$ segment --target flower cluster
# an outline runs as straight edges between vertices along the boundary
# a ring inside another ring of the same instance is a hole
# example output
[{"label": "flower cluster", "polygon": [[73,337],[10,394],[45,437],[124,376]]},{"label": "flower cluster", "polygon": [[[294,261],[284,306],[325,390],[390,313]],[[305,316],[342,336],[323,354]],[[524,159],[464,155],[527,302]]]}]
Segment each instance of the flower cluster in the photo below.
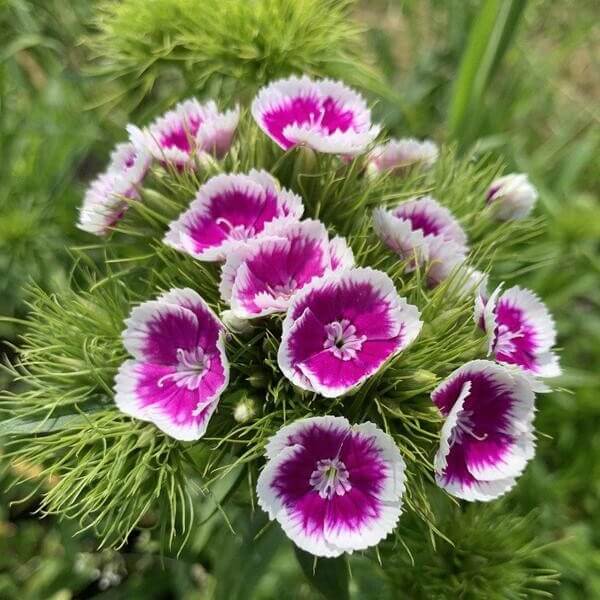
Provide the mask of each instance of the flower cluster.
[{"label": "flower cluster", "polygon": [[[224,172],[203,178],[189,206],[167,227],[162,243],[198,261],[217,265],[221,318],[195,290],[173,289],[132,309],[122,340],[132,358],[123,363],[116,378],[115,403],[124,413],[152,423],[172,438],[188,441],[201,439],[229,381],[228,335],[268,327],[279,335],[276,364],[282,383],[297,394],[312,393],[325,414],[332,399],[355,393],[368,381],[376,382],[388,366],[402,362],[402,355],[419,336],[423,326],[420,310],[401,295],[389,274],[361,261],[352,249],[352,240],[339,236],[307,209],[309,200],[282,186],[270,172],[252,169],[247,172]],[[378,239],[399,258],[400,266],[407,274],[424,267],[429,288],[447,282],[452,294],[473,296],[475,323],[488,335],[490,360],[471,360],[449,375],[430,395],[444,420],[433,465],[437,483],[449,493],[465,500],[492,500],[510,489],[534,453],[534,392],[542,389],[536,378],[557,376],[560,372],[554,352],[555,332],[550,314],[535,294],[518,287],[487,294],[487,276],[468,265],[469,241],[462,223],[440,200],[421,195],[393,205],[383,203],[372,212],[372,228]],[[375,545],[393,531],[401,514],[406,466],[393,436],[367,420],[352,425],[345,417],[327,414],[299,419],[282,427],[266,445],[266,464],[257,482],[258,503],[300,548],[319,556],[336,556]],[[274,82],[259,92],[250,110],[258,128],[286,153],[298,145],[338,156],[340,166],[356,159],[366,180],[404,177],[409,170],[433,168],[439,149],[431,141],[395,140],[372,147],[381,128],[373,123],[365,99],[339,82],[292,77]],[[202,174],[208,153],[219,159],[228,153],[239,118],[239,109],[221,113],[214,102],[186,100],[144,129],[129,126],[131,141],[118,147],[107,173],[90,186],[80,218],[93,233],[106,234],[122,216],[129,200],[138,198],[138,187],[151,162],[175,176],[189,170]],[[535,192],[524,176],[508,176],[493,182],[483,203],[498,220],[523,218],[533,206]],[[234,409],[234,419],[241,424],[252,420],[258,407],[252,399]],[[463,275],[458,288],[453,279],[458,271]]]}]

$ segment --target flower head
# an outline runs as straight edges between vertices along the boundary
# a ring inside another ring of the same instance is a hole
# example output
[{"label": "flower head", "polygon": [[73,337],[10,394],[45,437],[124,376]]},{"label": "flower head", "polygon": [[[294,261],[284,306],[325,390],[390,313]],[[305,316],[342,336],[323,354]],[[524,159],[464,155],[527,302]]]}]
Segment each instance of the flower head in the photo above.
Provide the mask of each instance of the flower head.
[{"label": "flower head", "polygon": [[180,167],[193,166],[195,157],[200,157],[206,152],[221,158],[229,149],[239,120],[239,107],[222,113],[213,100],[203,104],[192,98],[177,104],[174,108],[158,118],[147,127],[141,130],[134,126],[127,127],[133,142],[146,148],[157,160]]},{"label": "flower head", "polygon": [[85,194],[83,203],[79,210],[79,220],[76,226],[82,230],[100,236],[107,235],[115,225],[124,215],[128,207],[128,201],[138,197],[137,189],[127,178],[114,172],[109,171],[102,174],[91,183]]},{"label": "flower head", "polygon": [[129,201],[139,198],[138,187],[149,169],[151,158],[148,152],[143,148],[129,142],[118,144],[112,152],[110,162],[106,171],[95,179],[87,189],[79,214],[78,228],[82,230],[99,236],[106,235],[123,216],[127,210]]},{"label": "flower head", "polygon": [[202,261],[217,261],[224,260],[232,249],[249,240],[262,234],[267,223],[280,219],[298,220],[302,216],[303,208],[301,197],[280,187],[277,181],[265,171],[252,170],[247,174],[224,174],[215,176],[202,185],[190,206],[178,219],[172,222],[164,239],[165,243]]},{"label": "flower head", "polygon": [[534,453],[533,421],[535,396],[528,378],[495,363],[483,360],[475,360],[464,365],[455,371],[432,392],[432,400],[446,418],[441,433],[440,446],[434,461],[436,480],[439,485],[452,495],[470,501],[487,501],[495,499],[510,490]]},{"label": "flower head", "polygon": [[266,224],[263,236],[246,245],[232,250],[224,264],[220,288],[222,298],[230,303],[233,314],[240,318],[254,318],[277,312],[286,312],[293,295],[313,280],[332,270],[354,266],[353,255],[343,238],[336,238],[330,242],[325,226],[319,221],[307,220],[299,222],[281,221]]},{"label": "flower head", "polygon": [[526,174],[509,174],[493,181],[488,190],[486,196],[486,201],[492,207],[495,217],[502,221],[525,218],[530,214],[536,202],[538,195],[536,188],[531,184]]},{"label": "flower head", "polygon": [[117,144],[111,155],[108,171],[115,174],[121,175],[133,184],[137,185],[141,183],[149,169],[152,158],[148,151],[142,146],[129,142]]},{"label": "flower head", "polygon": [[267,444],[267,464],[258,478],[257,491],[259,505],[268,513],[270,518],[278,521],[286,534],[298,547],[317,556],[333,557],[374,546],[394,529],[402,511],[402,500],[405,478],[405,464],[393,439],[370,422],[352,426],[344,417],[325,416],[302,419],[284,427]]},{"label": "flower head", "polygon": [[411,271],[418,265],[429,263],[428,275],[430,282],[434,285],[447,278],[451,271],[464,261],[468,252],[466,235],[460,225],[447,208],[442,206],[434,199],[429,197],[411,199],[390,210],[379,208],[375,209],[373,217],[374,229],[382,241],[402,258],[408,261],[407,270]]},{"label": "flower head", "polygon": [[375,173],[390,171],[396,175],[404,173],[408,169],[414,166],[421,166],[425,168],[430,168],[434,164],[438,157],[439,151],[437,145],[433,142],[429,140],[425,140],[421,141],[413,138],[405,138],[400,140],[392,139],[385,144],[376,146],[371,152],[369,156],[368,168],[370,172]]},{"label": "flower head", "polygon": [[317,392],[326,397],[336,397],[349,391],[379,370],[386,361],[407,347],[417,336],[422,326],[418,309],[399,296],[391,280],[385,273],[368,268],[359,268],[334,272],[312,282],[292,297],[283,328],[282,338],[278,355],[278,363],[284,375],[301,388]]},{"label": "flower head", "polygon": [[558,358],[552,350],[556,340],[556,332],[553,318],[542,301],[530,290],[515,286],[502,292],[500,287],[487,299],[476,300],[475,309],[475,320],[487,333],[489,341],[489,352],[500,362],[517,366],[534,376],[543,377],[555,377],[561,374]]},{"label": "flower head", "polygon": [[124,346],[134,358],[123,363],[116,377],[115,401],[120,410],[133,417],[153,423],[171,437],[181,440],[194,440],[202,437],[229,379],[229,366],[224,347],[224,331],[221,323],[203,299],[193,290],[185,288],[172,290],[135,308],[127,320],[123,338]]},{"label": "flower head", "polygon": [[252,104],[252,114],[260,128],[284,150],[300,145],[305,145],[319,152],[342,154],[351,156],[362,153],[379,133],[379,127],[371,124],[371,114],[364,99],[357,93],[340,82],[329,80],[313,80],[305,76],[300,78],[293,76],[287,79],[278,80],[261,89]]}]

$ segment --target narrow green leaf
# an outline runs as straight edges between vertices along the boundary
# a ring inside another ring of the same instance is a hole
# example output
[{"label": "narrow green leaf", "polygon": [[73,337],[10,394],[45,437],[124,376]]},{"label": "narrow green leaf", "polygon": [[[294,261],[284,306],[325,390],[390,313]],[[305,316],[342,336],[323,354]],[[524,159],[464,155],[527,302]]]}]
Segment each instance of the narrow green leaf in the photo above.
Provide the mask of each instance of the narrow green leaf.
[{"label": "narrow green leaf", "polygon": [[515,34],[527,0],[486,0],[474,20],[458,71],[458,75],[453,91],[449,109],[449,129],[451,136],[463,144],[469,141],[482,112],[484,95],[488,86]]},{"label": "narrow green leaf", "polygon": [[36,419],[12,418],[0,422],[0,436],[11,435],[17,434],[22,435],[48,433],[65,429],[69,429],[77,426],[86,424],[90,422],[90,418],[94,413],[105,409],[98,407],[83,413],[76,413],[53,417]]},{"label": "narrow green leaf", "polygon": [[296,556],[304,574],[314,588],[320,592],[323,596],[329,600],[349,600],[349,574],[346,556],[333,559],[331,558],[318,558],[296,547],[295,548]]}]

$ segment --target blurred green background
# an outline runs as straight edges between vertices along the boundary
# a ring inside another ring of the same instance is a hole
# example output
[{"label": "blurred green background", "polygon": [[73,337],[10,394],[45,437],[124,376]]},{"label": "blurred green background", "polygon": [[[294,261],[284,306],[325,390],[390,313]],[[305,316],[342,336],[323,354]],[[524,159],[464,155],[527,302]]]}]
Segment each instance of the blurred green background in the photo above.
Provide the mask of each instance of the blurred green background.
[{"label": "blurred green background", "polygon": [[[502,504],[515,518],[501,521],[506,532],[544,549],[528,558],[520,579],[507,582],[497,598],[529,597],[529,580],[552,568],[560,572],[560,586],[547,586],[549,595],[563,599],[600,598],[600,350],[600,217],[598,156],[600,149],[600,24],[596,0],[532,0],[528,2],[457,0],[361,0],[350,10],[357,25],[363,27],[367,54],[393,91],[379,99],[374,110],[396,136],[412,135],[457,143],[464,153],[489,152],[502,158],[511,170],[527,172],[540,191],[539,213],[547,216],[548,228],[543,240],[529,251],[542,267],[520,275],[521,282],[541,294],[557,318],[564,374],[558,383],[561,389],[539,399],[537,425],[539,432],[538,455],[515,490]],[[89,49],[80,41],[94,31],[95,6],[83,0],[0,0],[0,304],[2,348],[10,360],[27,312],[27,284],[34,280],[48,290],[59,290],[69,279],[71,264],[68,248],[91,243],[73,227],[87,181],[103,167],[110,145],[124,137],[121,128],[128,117],[126,108],[106,110],[106,99],[127,97],[129,90],[118,81],[108,81],[91,68]],[[275,528],[254,543],[252,539],[263,523],[237,523],[238,537],[209,524],[180,558],[164,558],[144,531],[135,535],[121,551],[98,551],[92,536],[75,536],[74,525],[51,518],[39,520],[35,495],[16,505],[10,500],[23,497],[23,489],[8,490],[0,502],[0,598],[279,598],[284,581],[286,598],[313,598],[288,546],[281,552]],[[410,589],[409,562],[388,567],[385,582],[369,561],[356,561],[353,594],[356,598],[476,597],[453,587],[451,575],[486,576],[488,564],[459,560],[473,542],[463,532],[456,552],[420,557],[425,576],[439,579],[429,590],[398,595],[397,589]],[[33,466],[5,464],[0,489],[7,490],[14,477]],[[474,545],[482,561],[513,560],[500,555],[501,549]],[[482,519],[496,520],[496,508],[485,508]],[[143,104],[134,114],[139,117],[146,110]],[[2,385],[13,385],[2,374]]]}]

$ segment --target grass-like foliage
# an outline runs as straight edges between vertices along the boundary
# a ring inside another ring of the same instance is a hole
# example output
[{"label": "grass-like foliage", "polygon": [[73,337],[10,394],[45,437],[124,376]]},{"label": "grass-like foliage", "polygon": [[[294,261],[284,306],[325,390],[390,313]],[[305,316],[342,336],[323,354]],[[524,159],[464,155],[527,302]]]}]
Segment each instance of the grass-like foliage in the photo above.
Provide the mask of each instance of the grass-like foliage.
[{"label": "grass-like foliage", "polygon": [[271,80],[299,72],[313,75],[340,78],[359,87],[382,90],[373,69],[365,63],[361,28],[348,18],[352,0],[259,0],[248,2],[233,0],[204,0],[200,4],[194,0],[129,0],[123,1],[105,0],[100,6],[96,23],[96,33],[89,37],[88,44],[95,59],[94,73],[121,83],[108,102],[125,101],[132,109],[148,94],[153,93],[153,111],[158,102],[200,91],[246,100],[260,87]]},{"label": "grass-like foliage", "polygon": [[[439,434],[440,416],[428,397],[435,384],[467,360],[486,355],[486,343],[473,322],[471,295],[458,292],[466,273],[461,270],[433,290],[427,288],[423,269],[406,276],[402,263],[378,241],[371,227],[371,209],[380,204],[390,205],[408,197],[431,193],[452,210],[464,227],[472,245],[470,264],[487,271],[492,263],[514,268],[520,246],[540,231],[537,220],[514,221],[498,226],[484,208],[484,191],[501,168],[495,162],[459,159],[447,148],[432,171],[413,170],[404,177],[367,177],[362,158],[347,162],[302,148],[283,153],[246,116],[241,123],[236,142],[226,158],[190,172],[155,166],[142,191],[142,202],[135,202],[107,243],[94,248],[98,254],[104,253],[104,270],[99,274],[83,253],[76,271],[84,283],[57,297],[36,289],[30,324],[20,350],[20,364],[14,372],[19,393],[4,392],[1,401],[2,427],[11,460],[33,462],[42,466],[41,486],[48,480],[55,482],[45,492],[41,510],[77,518],[84,528],[94,528],[105,544],[121,544],[137,524],[158,524],[165,545],[182,544],[194,524],[194,497],[220,479],[237,472],[236,484],[247,481],[246,503],[253,504],[255,482],[266,440],[285,423],[309,415],[343,414],[353,422],[371,420],[393,436],[408,464],[407,507],[434,533],[440,530],[428,499],[432,472],[431,462]],[[120,337],[124,320],[135,303],[155,297],[160,291],[185,286],[195,288],[218,313],[224,308],[218,294],[219,269],[213,263],[202,263],[164,246],[161,241],[169,221],[186,207],[199,185],[217,172],[248,171],[251,167],[268,168],[281,184],[298,192],[305,200],[305,216],[321,219],[333,233],[345,234],[359,264],[384,270],[392,277],[400,294],[420,308],[425,327],[415,343],[352,394],[330,401],[297,389],[280,373],[276,357],[282,317],[266,317],[246,334],[230,334],[227,345],[232,377],[204,438],[194,443],[175,443],[151,425],[133,421],[120,413],[112,401],[114,375],[126,356]],[[241,401],[254,407],[254,414],[242,424],[235,420],[234,411]]]},{"label": "grass-like foliage", "polygon": [[440,526],[452,541],[440,540],[433,547],[425,529],[417,522],[407,523],[403,539],[408,552],[390,552],[381,572],[392,599],[394,590],[401,589],[410,598],[416,600],[440,600],[448,598],[503,600],[518,600],[528,598],[552,598],[558,575],[551,569],[538,567],[539,556],[545,549],[543,543],[536,540],[535,529],[538,519],[535,514],[521,516],[508,512],[506,506],[501,502],[494,505],[473,505],[463,508],[453,505],[436,505]]}]

